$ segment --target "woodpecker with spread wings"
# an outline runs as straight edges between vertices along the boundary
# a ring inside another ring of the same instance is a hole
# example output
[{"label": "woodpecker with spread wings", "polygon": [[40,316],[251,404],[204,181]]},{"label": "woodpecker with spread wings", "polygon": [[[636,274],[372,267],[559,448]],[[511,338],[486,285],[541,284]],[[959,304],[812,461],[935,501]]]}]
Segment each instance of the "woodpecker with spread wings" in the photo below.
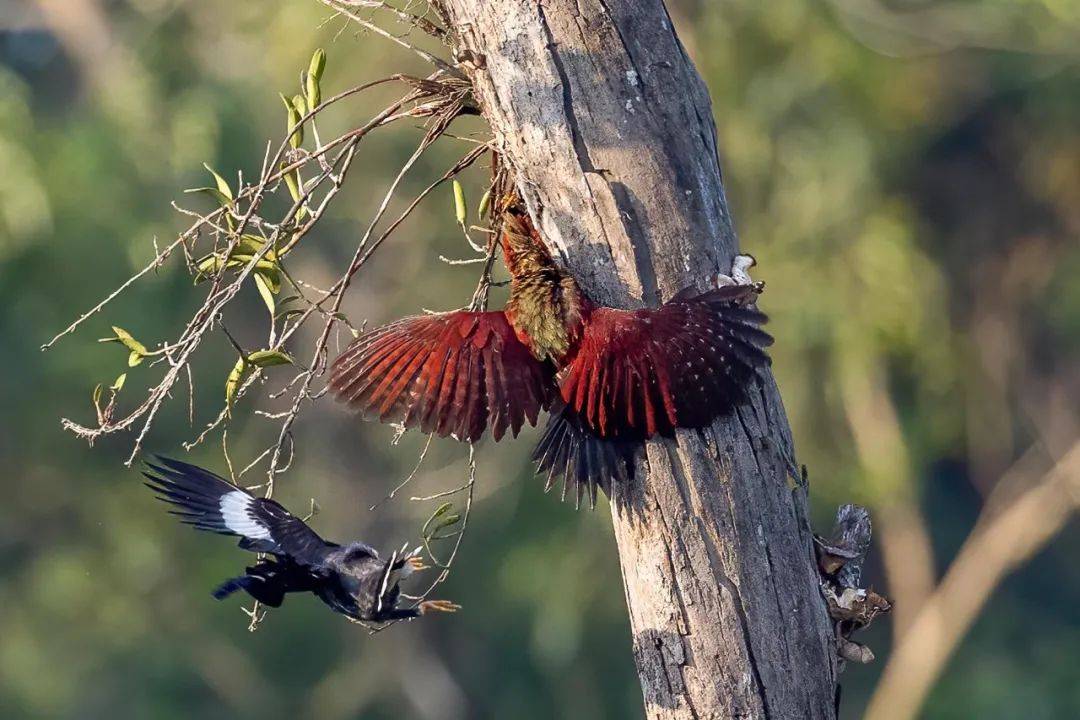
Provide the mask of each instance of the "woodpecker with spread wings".
[{"label": "woodpecker with spread wings", "polygon": [[279,607],[287,593],[312,592],[335,611],[355,621],[378,623],[415,618],[429,611],[453,612],[460,607],[445,600],[425,601],[414,607],[399,607],[400,581],[416,571],[425,569],[418,550],[393,552],[389,559],[381,559],[377,551],[360,541],[342,545],[324,540],[302,520],[271,499],[259,498],[211,472],[177,460],[158,458],[160,465],[148,464],[147,485],[164,501],[178,508],[170,512],[199,530],[240,537],[240,548],[267,555],[240,576],[227,580],[212,592],[219,601],[241,590],[268,607]]},{"label": "woodpecker with spread wings", "polygon": [[765,351],[773,338],[761,329],[767,318],[754,304],[764,285],[750,282],[746,269],[754,263],[750,255],[736,258],[731,277],[718,275],[715,289],[702,293],[687,288],[658,308],[628,311],[595,305],[581,290],[572,276],[557,265],[525,210],[514,197],[504,202],[500,242],[511,280],[510,298],[502,311],[474,312],[464,310],[405,318],[362,334],[334,361],[329,385],[332,395],[366,417],[468,442],[477,441],[489,427],[496,442],[508,431],[515,437],[526,422],[535,425],[542,410],[552,413],[534,454],[540,472],[547,475],[546,491],[563,475],[563,498],[571,490],[578,505],[586,492],[594,506],[598,486],[609,495],[632,476],[634,456],[647,438],[674,435],[674,429],[703,427],[738,404],[758,370],[771,362]]}]

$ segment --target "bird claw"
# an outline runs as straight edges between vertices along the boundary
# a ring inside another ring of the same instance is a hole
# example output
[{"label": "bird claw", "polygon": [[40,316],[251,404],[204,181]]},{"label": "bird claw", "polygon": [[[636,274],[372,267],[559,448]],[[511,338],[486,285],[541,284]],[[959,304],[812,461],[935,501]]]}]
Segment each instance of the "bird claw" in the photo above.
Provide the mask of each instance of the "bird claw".
[{"label": "bird claw", "polygon": [[717,288],[734,285],[739,286],[753,286],[757,290],[759,285],[763,290],[763,284],[754,282],[749,273],[749,269],[756,266],[756,259],[750,254],[741,254],[734,257],[730,274],[717,273],[714,278],[714,283]]},{"label": "bird claw", "polygon": [[429,569],[430,566],[426,564],[422,558],[417,556],[414,556],[407,559],[407,563],[415,573],[417,572]]},{"label": "bird claw", "polygon": [[749,273],[749,269],[757,265],[756,260],[752,255],[746,254],[735,255],[730,274],[718,273],[712,278],[713,284],[716,289],[730,286],[749,287],[755,295],[759,295],[765,290],[765,283],[761,281],[753,281]]},{"label": "bird claw", "polygon": [[419,607],[422,614],[432,611],[451,613],[461,609],[461,606],[448,600],[428,600],[420,603]]}]

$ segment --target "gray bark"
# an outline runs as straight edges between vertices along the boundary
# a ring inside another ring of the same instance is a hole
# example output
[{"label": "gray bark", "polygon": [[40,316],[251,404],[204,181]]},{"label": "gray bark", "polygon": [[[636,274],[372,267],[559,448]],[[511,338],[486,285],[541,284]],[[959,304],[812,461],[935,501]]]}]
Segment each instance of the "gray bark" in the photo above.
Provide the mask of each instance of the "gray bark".
[{"label": "gray bark", "polygon": [[[711,106],[706,89],[679,41],[661,0],[442,0],[456,35],[458,57],[469,59],[480,105],[543,233],[594,300],[620,308],[654,306],[690,284],[705,289],[708,275],[729,268],[738,245],[722,186]],[[613,517],[632,629],[634,654],[649,718],[833,718],[837,671],[835,642],[820,591],[806,511],[806,489],[795,469],[790,432],[777,389],[770,378],[752,391],[750,402],[704,431],[680,431],[676,439],[651,441],[634,486]]]}]

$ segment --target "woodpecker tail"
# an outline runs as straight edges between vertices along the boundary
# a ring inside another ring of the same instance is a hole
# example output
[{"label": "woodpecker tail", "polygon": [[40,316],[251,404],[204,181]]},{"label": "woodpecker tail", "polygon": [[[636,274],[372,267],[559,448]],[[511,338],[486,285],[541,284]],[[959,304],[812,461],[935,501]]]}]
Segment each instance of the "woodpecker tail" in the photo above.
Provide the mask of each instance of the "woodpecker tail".
[{"label": "woodpecker tail", "polygon": [[633,477],[634,457],[641,443],[635,440],[599,437],[587,428],[578,414],[570,407],[554,408],[532,458],[537,464],[537,473],[546,475],[545,492],[550,491],[560,476],[564,478],[561,497],[564,501],[569,493],[574,496],[575,508],[580,507],[582,497],[588,493],[590,508],[595,508],[598,487],[613,500],[621,488],[625,488]]}]

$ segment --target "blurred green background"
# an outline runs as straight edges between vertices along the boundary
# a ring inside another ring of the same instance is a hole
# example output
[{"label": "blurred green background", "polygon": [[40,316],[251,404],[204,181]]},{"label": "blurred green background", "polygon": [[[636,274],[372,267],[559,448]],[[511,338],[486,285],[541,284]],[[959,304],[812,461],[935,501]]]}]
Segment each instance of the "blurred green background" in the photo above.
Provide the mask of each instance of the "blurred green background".
[{"label": "blurred green background", "polygon": [[[295,597],[251,635],[237,601],[213,602],[208,591],[249,559],[227,541],[194,533],[172,521],[123,464],[133,436],[112,436],[92,449],[60,429],[61,416],[91,423],[90,390],[125,370],[122,351],[93,341],[117,323],[154,342],[175,336],[202,295],[174,262],[45,354],[37,347],[153,257],[153,237],[163,243],[188,224],[168,207],[184,188],[205,184],[204,160],[231,177],[257,175],[266,143],[284,130],[278,90],[291,92],[314,47],[327,48],[326,95],[396,70],[424,72],[414,56],[329,16],[314,0],[0,0],[0,452],[4,474],[0,521],[0,718],[630,718],[643,716],[607,507],[580,514],[542,494],[525,461],[532,439],[479,448],[479,495],[459,566],[439,593],[465,606],[456,617],[433,617],[371,637],[309,598]],[[826,529],[838,502],[864,502],[875,513],[876,543],[865,578],[897,601],[896,614],[865,635],[879,661],[844,673],[844,717],[860,718],[891,652],[960,548],[1002,475],[1034,466],[1032,482],[1076,443],[1080,385],[1080,7],[1076,0],[824,1],[672,1],[672,16],[712,92],[728,190],[744,249],[756,255],[777,342],[773,358],[802,461],[808,465],[816,524]],[[1074,520],[995,589],[920,711],[927,718],[1080,718],[1080,533]],[[392,428],[351,423],[326,401],[303,414],[296,429],[297,459],[275,496],[298,511],[317,499],[316,529],[332,539],[360,537],[385,547],[413,538],[432,507],[407,498],[461,484],[464,451],[436,441],[414,487],[374,514],[366,509],[412,469],[421,441],[411,436],[392,447]],[[469,299],[477,268],[444,266],[435,255],[465,256],[448,190],[440,190],[361,273],[344,306],[353,321],[381,322],[417,308],[455,308]],[[365,142],[344,193],[290,269],[326,286],[348,259],[377,199],[420,135],[408,122]],[[189,427],[182,398],[167,407],[148,439],[149,450],[173,453],[217,412],[233,351],[216,335],[196,364],[195,427]],[[246,464],[274,428],[244,407],[230,431],[231,454]],[[466,151],[466,143],[444,139],[405,183],[405,199]],[[343,104],[330,114],[323,136],[361,124],[393,94],[377,93]],[[231,329],[254,344],[264,330],[265,311],[253,289],[228,318]],[[120,401],[130,407],[159,372],[144,365],[131,371]],[[217,439],[193,456],[221,470]],[[478,168],[464,182],[475,203],[485,176]]]}]

